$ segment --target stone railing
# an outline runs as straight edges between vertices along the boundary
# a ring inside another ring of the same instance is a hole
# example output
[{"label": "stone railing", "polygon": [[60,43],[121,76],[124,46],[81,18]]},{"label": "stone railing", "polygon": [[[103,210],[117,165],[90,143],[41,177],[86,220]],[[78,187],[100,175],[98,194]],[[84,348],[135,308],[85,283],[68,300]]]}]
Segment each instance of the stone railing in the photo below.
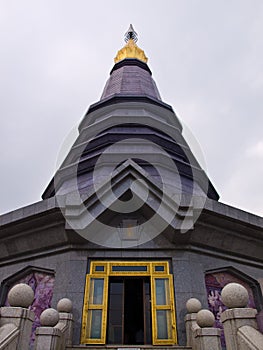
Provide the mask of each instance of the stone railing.
[{"label": "stone railing", "polygon": [[[221,321],[223,325],[227,350],[263,350],[263,334],[258,330],[257,317],[256,319],[257,310],[250,308],[246,308],[248,301],[248,292],[242,285],[235,283],[230,283],[224,287],[221,294],[222,302],[229,308],[221,314]],[[199,300],[194,298],[192,298],[187,301],[186,306],[188,313],[185,317],[186,332],[187,338],[187,346],[192,346],[192,350],[221,350],[220,336],[221,330],[213,327],[215,319],[213,314],[208,310],[201,310],[201,304]]]},{"label": "stone railing", "polygon": [[236,283],[230,283],[223,288],[221,295],[222,302],[229,308],[223,312],[221,316],[221,320],[223,324],[227,350],[263,350],[263,334],[258,331],[258,326],[256,317],[257,313],[257,310],[251,308],[247,308],[248,300],[249,298],[247,290],[241,285]]},{"label": "stone railing", "polygon": [[187,301],[186,306],[188,313],[185,317],[186,332],[187,338],[187,346],[191,346],[193,350],[221,350],[221,345],[220,340],[221,330],[213,327],[215,320],[213,313],[208,310],[201,309],[201,304],[199,300],[194,298],[192,298]]},{"label": "stone railing", "polygon": [[[10,306],[0,308],[0,350],[28,350],[29,348],[30,338],[32,330],[32,325],[35,317],[33,312],[29,308],[34,299],[34,293],[30,286],[21,283],[14,286],[8,294],[8,301]],[[72,302],[66,298],[62,298],[57,305],[57,310],[53,309],[47,309],[43,311],[40,317],[41,327],[36,329],[36,337],[34,347],[35,350],[63,350],[72,345],[73,316],[72,315]]]},{"label": "stone railing", "polygon": [[32,304],[34,297],[34,293],[32,289],[28,285],[24,284],[18,284],[12,288],[8,294],[8,301],[10,306],[5,307],[1,307],[0,312],[0,350],[28,349],[29,345],[30,337],[32,329],[32,325],[34,318],[34,313],[27,308]]},{"label": "stone railing", "polygon": [[41,314],[40,319],[41,327],[37,328],[36,333],[35,345],[34,349],[37,350],[65,350],[67,346],[72,346],[73,317],[71,313],[72,309],[72,303],[68,298],[63,298],[58,302],[57,306],[57,310],[53,309],[54,308],[47,309]]}]

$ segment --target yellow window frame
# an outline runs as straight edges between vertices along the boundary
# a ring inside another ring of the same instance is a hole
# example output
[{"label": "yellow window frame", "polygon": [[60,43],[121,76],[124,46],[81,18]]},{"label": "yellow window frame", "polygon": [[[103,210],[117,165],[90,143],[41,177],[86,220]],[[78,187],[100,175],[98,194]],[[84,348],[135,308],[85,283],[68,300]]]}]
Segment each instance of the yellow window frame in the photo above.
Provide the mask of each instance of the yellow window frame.
[{"label": "yellow window frame", "polygon": [[[86,276],[86,280],[84,300],[84,310],[82,320],[82,324],[81,343],[92,344],[105,344],[106,340],[107,313],[108,294],[108,280],[107,276],[103,276],[99,274],[92,274]],[[101,334],[100,338],[93,338],[89,336],[88,332],[92,331],[91,330],[91,323],[92,319],[89,317],[89,313],[93,310],[101,310],[102,315],[101,320]],[[94,304],[92,301],[93,297],[94,289],[92,289],[92,280],[99,280],[104,280],[103,287],[103,291],[102,302],[99,304]]]},{"label": "yellow window frame", "polygon": [[[173,285],[173,279],[171,275],[165,274],[151,275],[151,295],[152,305],[151,309],[152,313],[152,337],[153,345],[168,345],[172,344],[177,343],[176,321],[175,316],[175,310],[173,290],[174,290]],[[167,317],[167,332],[168,336],[166,339],[162,339],[158,338],[157,312],[160,310],[167,311],[165,312],[169,313]],[[168,284],[168,287],[165,287],[166,298],[167,302],[162,305],[157,305],[156,290],[156,280],[161,279],[167,280]]]}]

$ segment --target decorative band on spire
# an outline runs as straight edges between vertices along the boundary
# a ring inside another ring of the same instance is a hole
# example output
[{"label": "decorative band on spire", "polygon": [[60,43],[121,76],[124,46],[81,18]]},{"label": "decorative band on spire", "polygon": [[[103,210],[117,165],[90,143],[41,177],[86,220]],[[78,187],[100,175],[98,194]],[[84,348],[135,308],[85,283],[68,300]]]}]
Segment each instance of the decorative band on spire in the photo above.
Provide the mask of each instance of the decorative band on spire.
[{"label": "decorative band on spire", "polygon": [[122,60],[127,59],[137,59],[145,63],[147,63],[148,59],[145,54],[143,50],[138,47],[136,43],[138,39],[137,33],[135,31],[131,23],[128,30],[125,34],[125,38],[124,39],[127,44],[120,50],[118,52],[114,60],[115,62],[116,63]]}]

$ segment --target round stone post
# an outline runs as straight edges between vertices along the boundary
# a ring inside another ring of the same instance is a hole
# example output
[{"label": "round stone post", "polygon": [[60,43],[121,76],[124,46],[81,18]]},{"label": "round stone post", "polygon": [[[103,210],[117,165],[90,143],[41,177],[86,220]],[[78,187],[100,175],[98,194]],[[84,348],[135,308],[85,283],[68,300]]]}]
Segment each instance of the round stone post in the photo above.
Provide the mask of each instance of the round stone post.
[{"label": "round stone post", "polygon": [[237,283],[228,283],[223,289],[221,295],[222,301],[229,309],[225,310],[221,315],[221,321],[223,324],[226,343],[227,350],[241,350],[241,344],[239,344],[237,333],[239,328],[243,326],[249,326],[258,329],[256,319],[257,310],[251,308],[247,308],[248,298],[248,293],[245,287]]},{"label": "round stone post", "polygon": [[220,340],[221,330],[217,328],[213,328],[214,322],[215,322],[215,318],[212,312],[208,310],[203,309],[198,312],[196,316],[196,322],[199,327],[194,332],[196,347],[194,345],[192,349],[201,350],[221,350],[221,342]]},{"label": "round stone post", "polygon": [[60,299],[57,305],[57,309],[59,313],[59,323],[55,327],[60,329],[63,335],[63,344],[66,346],[71,346],[72,344],[73,328],[73,316],[71,312],[72,312],[72,304],[71,300],[67,298]]},{"label": "round stone post", "polygon": [[190,298],[186,303],[187,314],[184,319],[185,323],[186,331],[187,342],[187,346],[193,346],[194,342],[194,331],[199,327],[196,322],[196,318],[197,312],[201,310],[201,303],[198,299],[194,298]]},{"label": "round stone post", "polygon": [[59,313],[53,307],[48,309],[44,310],[40,316],[40,321],[41,327],[36,329],[35,350],[53,350],[60,349],[61,331],[55,327],[59,320]]},{"label": "round stone post", "polygon": [[28,349],[32,330],[32,324],[34,320],[34,312],[28,309],[32,303],[34,299],[34,293],[31,287],[24,283],[20,283],[11,288],[8,294],[8,301],[10,306],[5,307],[1,307],[1,325],[13,324],[19,331],[17,346],[18,349]]}]

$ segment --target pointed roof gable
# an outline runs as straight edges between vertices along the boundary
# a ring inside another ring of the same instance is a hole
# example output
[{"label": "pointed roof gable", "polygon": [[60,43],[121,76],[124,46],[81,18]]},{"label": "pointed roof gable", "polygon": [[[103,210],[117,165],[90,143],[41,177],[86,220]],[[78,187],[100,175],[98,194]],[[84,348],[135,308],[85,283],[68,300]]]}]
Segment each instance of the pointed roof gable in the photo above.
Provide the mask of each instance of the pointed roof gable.
[{"label": "pointed roof gable", "polygon": [[[95,190],[88,191],[84,196],[78,197],[73,193],[68,195],[64,214],[67,221],[68,228],[76,230],[83,237],[94,243],[111,247],[123,247],[124,243],[117,229],[123,220],[123,215],[116,219],[116,214],[120,209],[128,213],[132,210],[136,212],[136,203],[138,207],[137,215],[142,221],[137,223],[141,228],[141,233],[136,243],[132,240],[124,242],[126,247],[142,244],[151,240],[169,227],[172,231],[176,229],[183,233],[193,228],[194,220],[192,197],[184,196],[183,200],[180,195],[172,195],[164,189],[160,189],[160,184],[150,177],[147,172],[132,160],[128,159],[115,170],[112,175],[111,182],[106,181],[99,184]],[[127,198],[127,192],[132,192],[132,203]],[[107,225],[104,224],[103,215],[107,218]],[[129,220],[129,213],[125,216]],[[126,196],[126,200],[120,199]],[[111,224],[109,227],[109,220]]]}]

